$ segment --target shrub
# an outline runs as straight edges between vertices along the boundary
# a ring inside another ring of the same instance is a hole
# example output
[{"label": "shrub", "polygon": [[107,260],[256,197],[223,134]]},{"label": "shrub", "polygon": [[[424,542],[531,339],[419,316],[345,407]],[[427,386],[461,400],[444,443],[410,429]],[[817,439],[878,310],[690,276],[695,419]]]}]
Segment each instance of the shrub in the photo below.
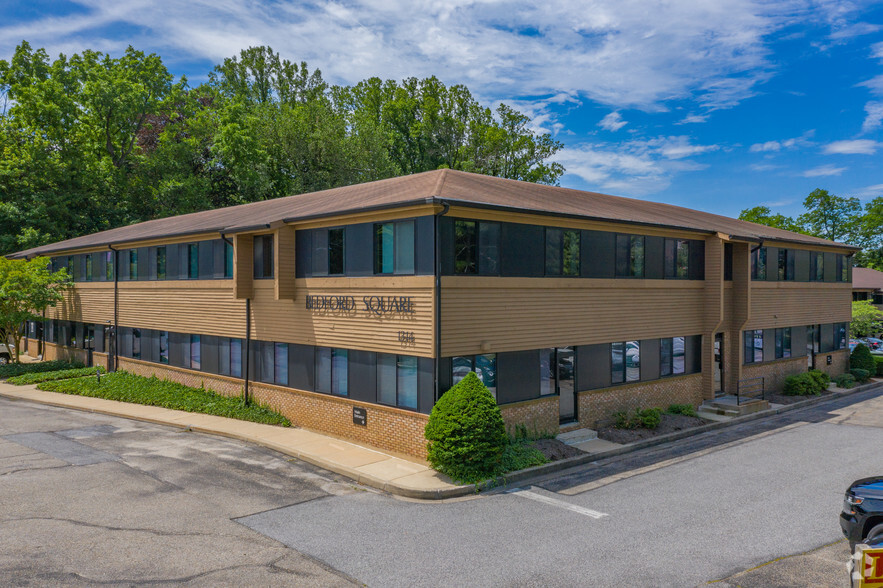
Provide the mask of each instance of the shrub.
[{"label": "shrub", "polygon": [[0,378],[8,378],[31,373],[39,373],[80,368],[84,367],[83,363],[74,361],[58,360],[20,364],[9,364],[0,366]]},{"label": "shrub", "polygon": [[646,409],[636,409],[631,417],[627,412],[622,411],[614,413],[614,427],[622,429],[634,429],[639,428],[654,429],[659,426],[663,412],[661,408],[650,408]]},{"label": "shrub", "polygon": [[433,407],[425,429],[425,438],[429,441],[427,458],[433,468],[448,475],[454,480],[471,483],[502,473],[502,458],[508,439],[500,410],[491,394],[474,372],[470,373],[444,394]]},{"label": "shrub", "polygon": [[878,355],[874,355],[873,357],[876,365],[876,369],[874,373],[878,376],[883,376],[883,356]]},{"label": "shrub", "polygon": [[785,379],[783,394],[788,395],[797,395],[801,396],[810,395],[819,395],[827,386],[827,382],[822,386],[823,379],[815,374],[811,371],[789,376]]},{"label": "shrub", "polygon": [[852,368],[849,372],[850,376],[851,374],[857,382],[864,382],[868,381],[870,377],[870,373],[868,370],[857,368]]},{"label": "shrub", "polygon": [[512,441],[503,450],[501,462],[503,471],[507,472],[512,471],[516,471],[547,463],[548,461],[544,454],[534,447],[529,442],[523,441]]},{"label": "shrub", "polygon": [[50,381],[60,380],[88,376],[94,376],[97,371],[103,374],[107,371],[101,366],[97,367],[91,367],[45,372],[23,374],[19,376],[12,377],[7,380],[9,384],[20,385],[33,384]]},{"label": "shrub", "polygon": [[870,373],[876,373],[876,364],[872,355],[868,347],[860,343],[855,347],[850,356],[850,368],[856,368],[866,370]]},{"label": "shrub", "polygon": [[690,404],[673,404],[668,407],[666,412],[670,414],[677,415],[682,415],[690,417],[696,417],[696,410],[694,406]]},{"label": "shrub", "polygon": [[856,383],[856,378],[852,374],[846,373],[847,374],[842,374],[835,379],[836,385],[841,388],[852,388]]},{"label": "shrub", "polygon": [[827,388],[831,381],[830,376],[826,373],[817,369],[813,369],[808,372],[817,384],[819,393],[823,391]]}]

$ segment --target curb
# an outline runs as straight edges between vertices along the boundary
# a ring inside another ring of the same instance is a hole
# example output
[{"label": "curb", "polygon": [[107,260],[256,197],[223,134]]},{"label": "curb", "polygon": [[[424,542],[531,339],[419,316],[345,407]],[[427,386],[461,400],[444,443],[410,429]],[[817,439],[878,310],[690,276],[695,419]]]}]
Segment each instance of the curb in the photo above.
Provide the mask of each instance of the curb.
[{"label": "curb", "polygon": [[514,472],[481,483],[430,490],[423,490],[407,487],[357,471],[353,468],[329,462],[276,443],[229,431],[148,417],[134,416],[110,409],[103,410],[72,406],[63,403],[23,398],[0,391],[0,397],[92,413],[103,414],[235,439],[264,447],[351,479],[360,484],[395,495],[407,498],[427,500],[442,500],[462,497],[531,480],[600,460],[679,440],[712,431],[804,408],[877,388],[883,389],[883,383],[870,383],[830,395],[814,397],[777,408],[760,411],[726,421],[712,423],[635,442],[610,450],[573,457]]}]

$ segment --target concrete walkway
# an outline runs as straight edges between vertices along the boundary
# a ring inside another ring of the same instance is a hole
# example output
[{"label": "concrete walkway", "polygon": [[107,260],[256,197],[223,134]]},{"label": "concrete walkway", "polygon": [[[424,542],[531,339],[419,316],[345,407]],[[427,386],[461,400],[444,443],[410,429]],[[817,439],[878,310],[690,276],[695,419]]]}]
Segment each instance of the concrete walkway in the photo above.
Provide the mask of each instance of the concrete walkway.
[{"label": "concrete walkway", "polygon": [[111,415],[182,428],[187,430],[224,436],[257,444],[350,478],[362,484],[401,496],[425,499],[439,499],[463,495],[474,491],[474,486],[458,486],[447,477],[430,468],[427,463],[415,458],[407,459],[390,455],[377,450],[300,428],[260,424],[221,417],[103,399],[38,390],[34,385],[16,386],[0,381],[0,395],[6,398],[31,401],[53,406]]}]

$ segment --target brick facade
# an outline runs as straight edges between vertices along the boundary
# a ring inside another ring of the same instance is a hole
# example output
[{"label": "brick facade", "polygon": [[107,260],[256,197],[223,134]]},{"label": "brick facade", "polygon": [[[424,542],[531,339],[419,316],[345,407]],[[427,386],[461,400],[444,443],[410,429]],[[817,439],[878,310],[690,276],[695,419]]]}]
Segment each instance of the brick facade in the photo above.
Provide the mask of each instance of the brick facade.
[{"label": "brick facade", "polygon": [[556,395],[500,406],[502,414],[508,433],[514,434],[516,426],[520,424],[525,426],[529,434],[557,434],[559,427],[559,399]]},{"label": "brick facade", "polygon": [[621,411],[631,411],[637,408],[645,409],[655,407],[666,408],[672,404],[690,404],[697,407],[703,400],[702,373],[663,378],[658,380],[617,386],[603,389],[579,392],[578,414],[581,426],[593,429],[612,419],[614,413]]},{"label": "brick facade", "polygon": [[[815,368],[827,373],[832,379],[848,371],[849,369],[849,349],[844,349],[836,351],[817,353],[815,357]],[[827,356],[831,356],[832,360],[831,366],[827,364]]]},{"label": "brick facade", "polygon": [[764,393],[781,393],[783,389],[785,380],[788,376],[805,372],[807,371],[807,356],[765,362],[757,364],[747,364],[743,366],[742,375],[743,380],[764,377]]}]

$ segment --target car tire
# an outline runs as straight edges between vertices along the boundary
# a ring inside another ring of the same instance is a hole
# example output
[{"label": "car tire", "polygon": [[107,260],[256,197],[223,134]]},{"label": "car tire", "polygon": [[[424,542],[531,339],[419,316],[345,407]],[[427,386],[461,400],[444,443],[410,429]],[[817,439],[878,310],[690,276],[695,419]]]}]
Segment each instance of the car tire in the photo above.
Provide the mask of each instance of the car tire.
[{"label": "car tire", "polygon": [[883,523],[879,523],[870,529],[866,535],[864,540],[869,540],[876,537],[883,536]]},{"label": "car tire", "polygon": [[5,355],[0,355],[0,365],[4,365],[8,364],[10,359],[9,356]]}]

